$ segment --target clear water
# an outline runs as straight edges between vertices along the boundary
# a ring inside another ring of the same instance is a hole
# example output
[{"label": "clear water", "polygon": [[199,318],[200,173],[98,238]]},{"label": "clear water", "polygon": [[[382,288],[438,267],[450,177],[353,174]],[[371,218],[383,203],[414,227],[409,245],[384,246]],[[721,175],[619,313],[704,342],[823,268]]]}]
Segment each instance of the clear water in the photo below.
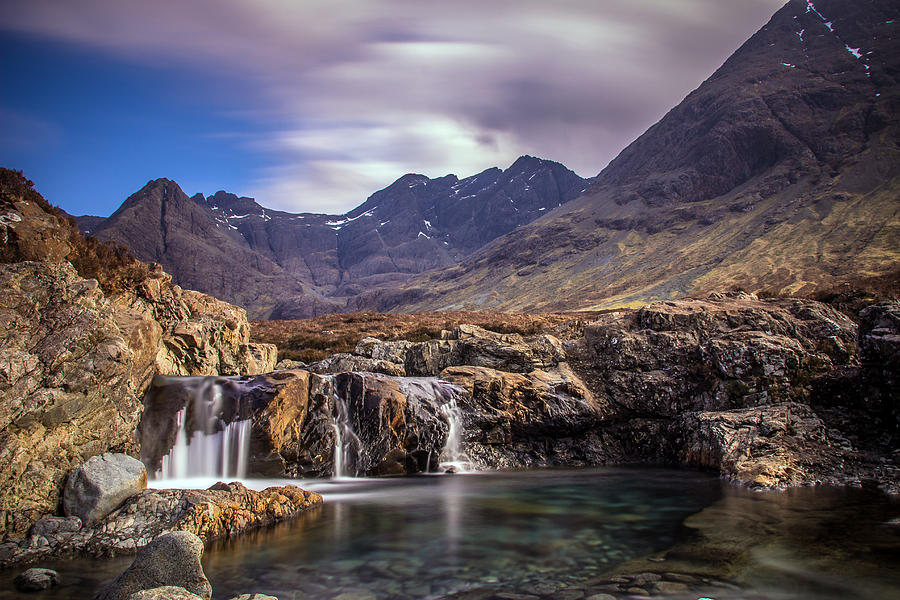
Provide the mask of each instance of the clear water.
[{"label": "clear water", "polygon": [[[632,593],[608,591],[617,576],[652,572],[674,581],[688,573],[693,582],[689,587],[653,593],[653,597],[726,599],[851,598],[900,598],[900,525],[892,524],[900,515],[899,501],[859,490],[805,489],[784,493],[755,493],[735,488],[704,474],[674,470],[613,468],[588,470],[491,473],[315,483],[327,503],[290,523],[211,546],[203,560],[217,600],[251,592],[270,594],[283,600],[316,599],[339,600],[453,598],[461,599],[516,598],[588,599],[592,594],[611,593],[617,598],[630,598]],[[67,585],[40,594],[40,598],[90,598],[99,586],[130,564],[130,558],[107,561],[59,561],[45,566],[59,569]],[[7,585],[14,572],[0,577],[0,590]],[[16,597],[13,592],[0,592],[0,598]]]}]

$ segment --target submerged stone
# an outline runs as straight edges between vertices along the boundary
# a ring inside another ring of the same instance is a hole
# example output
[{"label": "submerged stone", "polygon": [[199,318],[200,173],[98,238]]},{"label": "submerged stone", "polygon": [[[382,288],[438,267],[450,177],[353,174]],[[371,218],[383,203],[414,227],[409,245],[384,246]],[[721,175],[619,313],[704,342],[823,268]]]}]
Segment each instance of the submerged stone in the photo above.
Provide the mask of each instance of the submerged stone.
[{"label": "submerged stone", "polygon": [[26,592],[43,591],[59,584],[60,578],[58,573],[54,570],[42,568],[31,568],[18,575],[13,582],[18,590]]}]

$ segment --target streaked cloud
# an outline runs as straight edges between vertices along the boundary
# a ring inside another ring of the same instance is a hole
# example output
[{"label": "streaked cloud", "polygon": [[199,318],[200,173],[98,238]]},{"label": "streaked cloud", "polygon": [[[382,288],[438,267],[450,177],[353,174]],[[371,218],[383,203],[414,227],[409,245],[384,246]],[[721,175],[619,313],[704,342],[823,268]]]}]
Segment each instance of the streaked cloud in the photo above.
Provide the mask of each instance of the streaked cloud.
[{"label": "streaked cloud", "polygon": [[[265,205],[292,210],[342,212],[362,202],[366,196],[409,171],[438,176],[452,172],[464,177],[491,166],[508,166],[518,155],[526,153],[557,160],[586,176],[595,175],[623,148],[703,80],[784,2],[777,0],[568,0],[553,2],[530,0],[458,1],[396,0],[370,3],[353,0],[157,0],[149,3],[132,0],[14,0],[7,2],[2,28],[85,45],[141,63],[214,72],[234,84],[229,104],[247,107],[242,119],[260,122],[259,135],[243,141],[266,156],[266,165],[253,174],[241,193],[253,194]],[[216,94],[209,94],[209,110],[218,110]]]}]

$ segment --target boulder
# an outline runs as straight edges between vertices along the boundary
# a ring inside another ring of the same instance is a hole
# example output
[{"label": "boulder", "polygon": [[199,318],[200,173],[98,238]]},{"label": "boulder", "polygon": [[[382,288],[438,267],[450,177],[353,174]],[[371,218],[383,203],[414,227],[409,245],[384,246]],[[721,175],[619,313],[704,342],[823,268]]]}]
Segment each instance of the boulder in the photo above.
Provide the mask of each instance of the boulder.
[{"label": "boulder", "polygon": [[202,600],[201,596],[190,592],[182,587],[168,586],[163,586],[150,589],[141,590],[128,595],[127,600]]},{"label": "boulder", "polygon": [[59,574],[55,570],[40,568],[30,568],[17,576],[14,581],[14,584],[19,591],[28,592],[42,591],[58,585],[60,580]]},{"label": "boulder", "polygon": [[147,487],[147,472],[142,462],[125,454],[106,453],[91,458],[69,475],[63,491],[63,510],[67,517],[78,516],[84,525],[92,525],[120,506],[125,500]]},{"label": "boulder", "polygon": [[200,560],[203,552],[203,542],[198,536],[185,531],[178,531],[159,536],[139,551],[132,565],[94,596],[94,600],[127,600],[133,593],[166,586],[182,588],[206,600],[210,600],[212,592],[210,584],[204,573]]},{"label": "boulder", "polygon": [[343,353],[337,353],[323,360],[309,365],[306,369],[314,373],[324,374],[356,371],[378,373],[395,376],[405,376],[406,374],[403,364],[399,364],[380,359],[376,359]]},{"label": "boulder", "polygon": [[393,341],[385,341],[372,337],[366,337],[357,344],[352,354],[377,360],[381,360],[397,364],[404,364],[407,350],[413,343],[405,340]]}]

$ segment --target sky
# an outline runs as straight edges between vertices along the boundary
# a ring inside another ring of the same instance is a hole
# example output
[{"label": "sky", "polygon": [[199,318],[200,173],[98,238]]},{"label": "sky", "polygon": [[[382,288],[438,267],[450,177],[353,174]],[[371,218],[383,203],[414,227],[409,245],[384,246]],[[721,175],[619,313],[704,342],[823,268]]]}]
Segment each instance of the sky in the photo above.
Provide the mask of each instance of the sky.
[{"label": "sky", "polygon": [[0,26],[0,166],[23,170],[47,200],[74,214],[108,215],[149,180],[164,177],[176,181],[189,195],[223,190],[256,198],[264,206],[294,212],[344,213],[406,173],[468,176],[494,166],[506,168],[523,153],[558,161],[585,177],[596,175],[624,148],[704,80],[783,4],[784,0],[258,0],[3,0],[4,14]]}]

